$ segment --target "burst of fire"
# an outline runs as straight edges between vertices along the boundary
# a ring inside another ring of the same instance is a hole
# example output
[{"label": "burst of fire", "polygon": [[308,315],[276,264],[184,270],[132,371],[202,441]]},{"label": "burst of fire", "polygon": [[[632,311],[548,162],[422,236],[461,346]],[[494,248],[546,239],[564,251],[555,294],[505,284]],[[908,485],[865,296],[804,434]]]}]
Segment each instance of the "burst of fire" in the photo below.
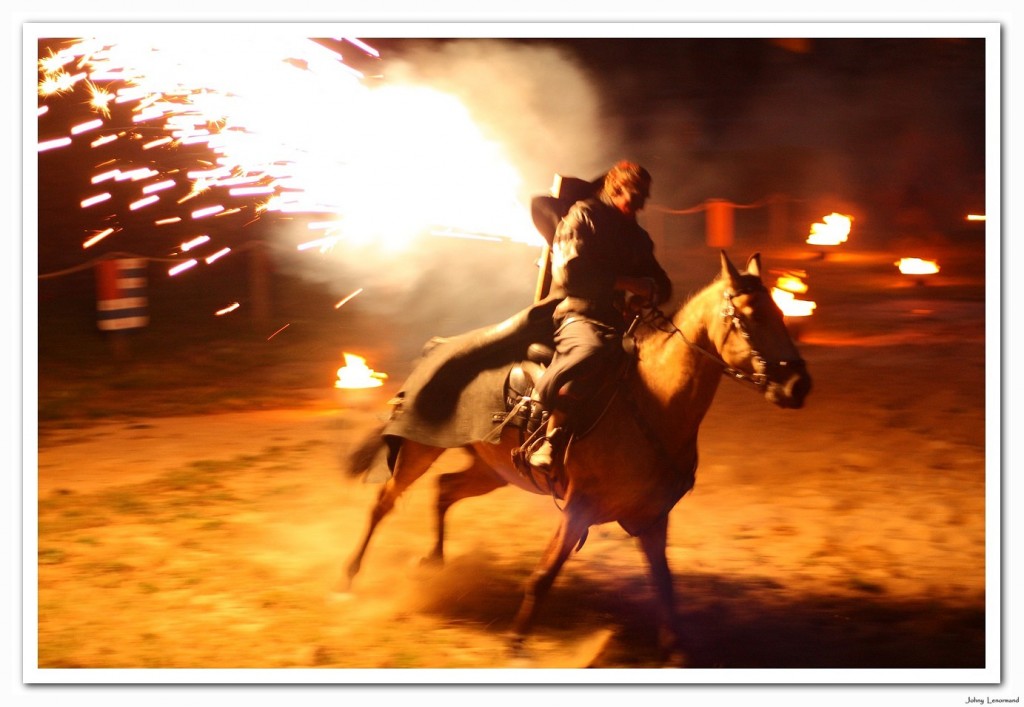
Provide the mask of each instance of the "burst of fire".
[{"label": "burst of fire", "polygon": [[[39,152],[80,144],[91,149],[104,174],[92,177],[92,184],[111,178],[128,198],[109,200],[84,185],[81,203],[115,234],[127,232],[116,209],[127,202],[134,220],[150,213],[152,225],[183,224],[241,214],[243,224],[269,213],[313,215],[326,224],[325,242],[374,243],[397,249],[435,228],[466,234],[499,233],[509,239],[540,245],[526,206],[517,200],[521,178],[498,144],[488,139],[458,98],[427,87],[369,82],[342,57],[341,46],[377,58],[378,51],[355,38],[337,38],[333,49],[325,40],[284,36],[252,38],[220,34],[215,42],[198,42],[191,36],[81,38],[39,60]],[[75,101],[70,125],[60,125],[45,103]],[[204,242],[201,247],[224,253],[222,244]],[[209,206],[185,206],[203,199]]]},{"label": "burst of fire", "polygon": [[380,387],[387,378],[387,374],[374,371],[367,366],[365,358],[347,352],[343,354],[345,365],[338,369],[335,387],[341,389],[358,389]]},{"label": "burst of fire", "polygon": [[912,257],[910,258],[902,258],[895,263],[901,273],[907,275],[927,275],[939,272],[939,265],[934,261]]},{"label": "burst of fire", "polygon": [[806,243],[814,245],[838,245],[847,241],[852,225],[852,217],[834,212],[824,217],[822,222],[812,224]]}]

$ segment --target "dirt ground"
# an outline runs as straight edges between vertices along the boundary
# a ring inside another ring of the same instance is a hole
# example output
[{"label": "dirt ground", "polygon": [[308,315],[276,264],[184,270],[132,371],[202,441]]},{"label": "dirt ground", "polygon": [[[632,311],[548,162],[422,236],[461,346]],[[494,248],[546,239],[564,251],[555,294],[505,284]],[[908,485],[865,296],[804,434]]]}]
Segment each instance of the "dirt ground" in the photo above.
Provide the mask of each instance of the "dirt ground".
[{"label": "dirt ground", "polygon": [[[641,552],[618,526],[595,527],[582,551],[567,563],[537,621],[528,660],[511,661],[504,642],[525,581],[557,523],[558,510],[551,499],[507,488],[457,506],[449,514],[448,564],[430,572],[417,565],[432,543],[434,482],[430,475],[413,487],[380,529],[351,595],[330,591],[363,529],[378,486],[344,475],[345,454],[386,412],[386,401],[399,381],[393,378],[373,395],[344,399],[333,389],[309,390],[309,402],[289,409],[107,421],[71,428],[43,426],[38,448],[38,668],[338,668],[334,681],[395,681],[391,669],[655,668],[654,601]],[[986,474],[986,319],[983,252],[949,251],[942,272],[921,283],[894,272],[892,253],[774,254],[765,266],[806,268],[818,310],[809,322],[793,327],[815,383],[806,408],[795,412],[776,409],[745,388],[725,380],[701,432],[701,463],[695,489],[671,512],[670,551],[690,668],[708,670],[704,682],[726,681],[733,669],[851,669],[842,682],[859,682],[858,672],[880,669],[922,670],[942,683],[957,671],[986,668],[994,626],[986,623],[986,535],[986,503],[997,502],[998,472]],[[449,452],[438,466],[450,470],[461,463],[461,452]]]}]

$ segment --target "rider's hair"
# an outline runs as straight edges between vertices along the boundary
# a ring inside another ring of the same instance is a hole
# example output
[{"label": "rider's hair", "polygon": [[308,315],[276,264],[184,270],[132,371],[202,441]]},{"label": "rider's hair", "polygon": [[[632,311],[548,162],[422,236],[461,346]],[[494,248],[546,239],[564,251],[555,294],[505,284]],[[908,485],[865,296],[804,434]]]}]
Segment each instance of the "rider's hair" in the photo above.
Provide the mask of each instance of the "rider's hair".
[{"label": "rider's hair", "polygon": [[652,179],[648,171],[637,163],[625,160],[617,162],[609,171],[604,178],[603,191],[607,196],[612,197],[624,192],[638,190],[645,193],[649,192]]}]

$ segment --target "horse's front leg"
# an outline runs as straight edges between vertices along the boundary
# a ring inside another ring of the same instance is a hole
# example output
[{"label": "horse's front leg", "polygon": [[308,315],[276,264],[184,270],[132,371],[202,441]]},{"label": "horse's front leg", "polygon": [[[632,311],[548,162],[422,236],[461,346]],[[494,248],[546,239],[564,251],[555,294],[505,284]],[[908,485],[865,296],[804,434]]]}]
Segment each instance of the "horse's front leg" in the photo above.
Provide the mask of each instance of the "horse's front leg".
[{"label": "horse's front leg", "polygon": [[671,663],[682,663],[684,659],[676,611],[673,581],[666,555],[668,516],[667,513],[637,537],[647,560],[657,597],[660,611],[659,634],[659,645]]},{"label": "horse's front leg", "polygon": [[567,509],[563,514],[562,521],[556,533],[549,544],[540,564],[528,581],[523,601],[513,625],[511,644],[514,652],[521,652],[526,636],[530,630],[540,604],[546,596],[563,565],[588,530],[588,523],[582,521]]}]

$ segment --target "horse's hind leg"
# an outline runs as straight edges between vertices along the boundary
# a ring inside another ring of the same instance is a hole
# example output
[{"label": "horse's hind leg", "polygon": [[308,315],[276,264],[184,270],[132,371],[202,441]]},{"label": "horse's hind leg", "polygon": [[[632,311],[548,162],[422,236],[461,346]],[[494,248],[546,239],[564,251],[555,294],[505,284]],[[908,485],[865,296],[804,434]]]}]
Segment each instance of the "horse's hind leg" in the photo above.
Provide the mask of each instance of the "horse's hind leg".
[{"label": "horse's hind leg", "polygon": [[368,527],[356,552],[348,564],[345,574],[340,583],[339,590],[348,591],[354,578],[358,573],[372,536],[379,523],[387,516],[402,493],[426,472],[437,458],[443,453],[443,449],[403,440],[395,462],[393,475],[382,487],[371,513]]},{"label": "horse's hind leg", "polygon": [[442,474],[439,478],[436,506],[436,542],[430,554],[423,559],[426,564],[442,564],[444,557],[445,527],[446,512],[455,502],[467,498],[481,496],[506,485],[505,481],[492,471],[491,467],[474,455],[470,466],[460,471]]},{"label": "horse's hind leg", "polygon": [[639,543],[646,557],[659,604],[660,613],[659,636],[659,646],[671,662],[681,662],[683,658],[677,619],[672,575],[668,565],[666,554],[668,519],[667,514],[638,536]]},{"label": "horse's hind leg", "polygon": [[512,631],[512,647],[515,652],[520,650],[531,628],[539,606],[548,593],[562,567],[590,526],[565,510],[559,528],[549,545],[540,564],[528,581],[524,598],[514,623]]}]

